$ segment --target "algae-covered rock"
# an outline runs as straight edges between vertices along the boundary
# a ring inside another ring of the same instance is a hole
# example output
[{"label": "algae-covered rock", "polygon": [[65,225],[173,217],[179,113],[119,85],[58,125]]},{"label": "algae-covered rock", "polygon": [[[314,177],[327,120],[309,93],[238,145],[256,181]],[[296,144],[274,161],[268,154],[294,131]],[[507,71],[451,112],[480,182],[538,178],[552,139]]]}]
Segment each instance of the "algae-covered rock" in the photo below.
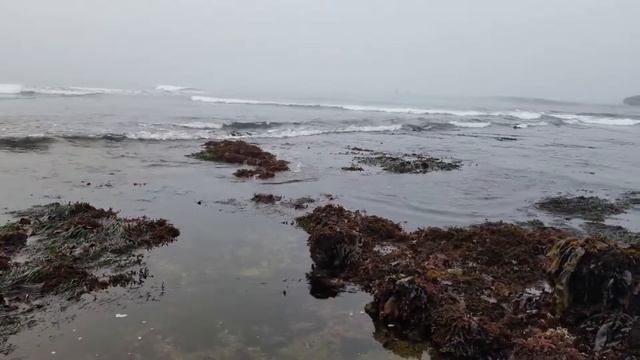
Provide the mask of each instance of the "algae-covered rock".
[{"label": "algae-covered rock", "polygon": [[345,171],[358,172],[364,171],[365,170],[361,167],[357,165],[353,164],[349,165],[351,166],[342,167],[341,170]]},{"label": "algae-covered rock", "polygon": [[256,203],[265,204],[274,204],[277,202],[282,200],[282,196],[278,196],[273,194],[267,194],[261,193],[259,194],[254,194],[254,195],[251,200]]},{"label": "algae-covered rock", "polygon": [[624,213],[628,208],[630,204],[626,201],[612,201],[593,196],[579,196],[575,197],[567,196],[557,196],[547,198],[537,203],[537,207],[550,213],[567,217],[576,217],[595,222],[602,222],[608,216]]},{"label": "algae-covered rock", "polygon": [[[56,294],[68,300],[74,300],[87,293],[112,286],[123,286],[142,283],[149,274],[139,250],[149,249],[170,243],[179,236],[179,231],[165,220],[143,218],[121,218],[115,211],[96,208],[86,203],[75,203],[65,204],[53,203],[43,206],[38,206],[14,213],[20,220],[0,227],[0,297],[3,301],[0,311],[0,353],[8,353],[12,348],[6,343],[8,335],[15,333],[25,326],[23,316],[37,307],[33,302],[38,301],[40,307],[47,303],[39,300]],[[15,262],[11,259],[19,254],[22,261]]]},{"label": "algae-covered rock", "polygon": [[324,287],[323,294],[332,294],[325,289],[333,284],[341,288],[348,284],[357,286],[373,295],[373,301],[365,307],[377,327],[392,327],[395,335],[406,340],[428,342],[442,354],[452,358],[477,359],[575,359],[600,358],[617,359],[637,355],[633,340],[637,336],[640,284],[640,252],[637,247],[624,248],[609,240],[599,237],[580,237],[571,231],[538,226],[525,226],[502,223],[488,223],[460,228],[428,228],[407,232],[389,220],[327,204],[298,219],[299,225],[309,233],[308,245],[314,265],[309,277]]},{"label": "algae-covered rock", "polygon": [[411,155],[395,156],[383,154],[381,155],[355,157],[355,159],[358,163],[371,166],[377,166],[388,172],[397,173],[405,173],[422,174],[435,171],[449,171],[461,168],[461,162],[455,160],[447,161],[425,155]]},{"label": "algae-covered rock", "polygon": [[640,233],[630,231],[622,226],[614,225],[610,225],[598,222],[588,222],[583,224],[582,223],[582,227],[589,235],[600,235],[612,240],[616,241],[622,244],[640,244]]},{"label": "algae-covered rock", "polygon": [[288,162],[283,160],[278,160],[274,154],[264,151],[258,146],[238,140],[234,141],[228,140],[222,141],[209,141],[203,145],[203,150],[190,156],[202,160],[254,166],[256,168],[245,168],[237,170],[234,174],[237,177],[246,178],[257,177],[262,179],[266,179],[274,177],[276,172],[289,171]]},{"label": "algae-covered rock", "polygon": [[[622,248],[612,241],[601,237],[589,237],[580,239],[564,239],[555,244],[549,255],[551,262],[549,269],[551,279],[555,288],[557,313],[562,315],[564,322],[580,330],[584,342],[592,346],[594,351],[626,354],[630,353],[631,335],[632,329],[637,326],[640,313],[640,246],[636,245],[626,248]],[[635,355],[640,355],[640,352],[634,351]]]}]

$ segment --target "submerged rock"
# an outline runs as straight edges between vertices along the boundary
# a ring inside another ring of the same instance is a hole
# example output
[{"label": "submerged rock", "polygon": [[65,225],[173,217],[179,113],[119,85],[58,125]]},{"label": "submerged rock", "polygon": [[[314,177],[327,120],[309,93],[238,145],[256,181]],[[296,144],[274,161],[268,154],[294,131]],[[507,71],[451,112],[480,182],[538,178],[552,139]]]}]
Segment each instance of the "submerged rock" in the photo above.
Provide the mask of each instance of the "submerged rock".
[{"label": "submerged rock", "polygon": [[[38,206],[15,213],[21,220],[0,227],[0,294],[5,306],[0,306],[0,353],[8,353],[12,349],[6,344],[7,336],[17,332],[26,325],[23,317],[35,308],[34,302],[38,301],[40,307],[47,303],[38,300],[51,295],[58,295],[69,300],[79,299],[83,294],[113,286],[126,286],[130,284],[141,284],[149,274],[139,250],[155,248],[174,241],[179,235],[179,231],[165,220],[154,220],[146,218],[121,218],[112,210],[99,209],[85,203],[62,204],[53,203],[45,206]],[[16,254],[20,254],[21,261],[12,262]],[[27,237],[33,237],[28,244]]]},{"label": "submerged rock", "polygon": [[228,140],[222,141],[209,141],[203,145],[204,149],[197,153],[190,155],[197,159],[208,161],[214,161],[228,163],[254,166],[256,168],[245,168],[237,170],[234,174],[237,177],[246,178],[257,177],[261,179],[266,179],[274,177],[276,172],[289,171],[288,162],[283,160],[278,160],[275,155],[264,151],[256,145],[251,144],[238,140],[234,141]]},{"label": "submerged rock", "polygon": [[253,198],[251,200],[256,203],[269,204],[274,204],[282,200],[282,196],[278,196],[271,194],[265,194],[262,193],[258,194],[254,194]]},{"label": "submerged rock", "polygon": [[449,171],[461,168],[461,162],[456,160],[448,161],[424,155],[411,155],[395,156],[384,154],[379,154],[372,156],[361,156],[354,158],[358,163],[370,166],[377,166],[388,172],[399,173],[405,173],[422,174],[434,171]]},{"label": "submerged rock", "polygon": [[640,233],[630,231],[622,226],[610,225],[598,222],[588,222],[582,225],[582,227],[588,234],[593,235],[600,235],[608,238],[622,244],[640,244]]},{"label": "submerged rock", "polygon": [[623,199],[618,201],[612,201],[593,196],[579,196],[575,197],[567,196],[548,197],[535,205],[540,209],[550,213],[567,217],[578,217],[587,220],[597,222],[602,222],[608,216],[624,213],[630,206],[632,200]]},{"label": "submerged rock", "polygon": [[352,164],[352,165],[345,167],[340,168],[344,171],[353,171],[357,172],[364,171],[364,169],[358,165]]},{"label": "submerged rock", "polygon": [[313,198],[308,196],[303,196],[305,197],[296,198],[287,200],[282,202],[283,205],[289,207],[299,210],[307,209],[309,206],[309,204],[313,204],[317,201]]},{"label": "submerged rock", "polygon": [[[634,347],[640,307],[640,250],[636,247],[623,248],[609,240],[599,237],[578,237],[571,231],[539,226],[531,227],[502,223],[488,223],[461,228],[427,228],[408,233],[393,221],[328,204],[298,219],[298,223],[309,235],[308,243],[314,266],[309,278],[327,278],[321,284],[356,285],[373,295],[373,301],[365,307],[377,327],[392,327],[400,338],[413,341],[428,341],[443,355],[455,358],[528,359],[584,359],[597,357],[614,359],[640,355]],[[325,288],[322,294],[331,294]]]}]

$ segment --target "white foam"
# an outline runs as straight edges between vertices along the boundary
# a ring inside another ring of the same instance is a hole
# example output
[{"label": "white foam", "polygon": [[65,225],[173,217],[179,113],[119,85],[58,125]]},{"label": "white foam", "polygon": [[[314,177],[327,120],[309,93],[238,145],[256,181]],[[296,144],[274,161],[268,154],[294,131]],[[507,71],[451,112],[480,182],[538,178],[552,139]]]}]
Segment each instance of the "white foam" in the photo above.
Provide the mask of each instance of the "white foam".
[{"label": "white foam", "polygon": [[623,118],[605,117],[601,117],[589,115],[568,114],[564,114],[552,113],[551,116],[561,119],[570,124],[578,124],[578,123],[599,125],[622,126],[631,126],[635,125],[640,124],[640,120],[635,119]]},{"label": "white foam", "polygon": [[156,86],[155,90],[159,92],[170,93],[201,93],[201,91],[197,89],[190,87],[183,86],[169,85],[159,85],[157,86]]},{"label": "white foam", "polygon": [[403,125],[396,124],[392,125],[366,126],[350,126],[342,128],[332,129],[272,129],[263,133],[240,135],[235,136],[231,135],[226,136],[226,138],[279,138],[298,137],[319,135],[323,134],[344,133],[369,132],[380,132],[401,130],[402,126]]},{"label": "white foam", "polygon": [[142,140],[193,140],[208,139],[213,138],[209,132],[195,132],[197,133],[186,131],[168,131],[160,132],[140,131],[135,132],[131,132],[124,135],[127,139]]},{"label": "white foam", "polygon": [[465,116],[477,116],[488,115],[488,113],[479,111],[426,109],[406,107],[382,107],[378,106],[329,104],[303,103],[271,101],[256,100],[233,98],[223,98],[203,96],[192,96],[190,100],[209,103],[228,104],[259,105],[281,106],[300,107],[312,107],[325,108],[364,112],[379,112],[399,114],[414,114],[418,115],[435,114]]},{"label": "white foam", "polygon": [[139,95],[143,93],[143,92],[139,90],[123,89],[102,88],[86,87],[70,87],[69,89],[73,91],[80,91],[80,92],[84,91],[90,93],[96,94],[117,95]]},{"label": "white foam", "polygon": [[143,92],[137,90],[119,89],[104,88],[84,87],[42,87],[23,87],[21,92],[27,93],[25,92],[36,94],[58,96],[76,96],[99,95],[138,95]]},{"label": "white foam", "polygon": [[172,124],[179,127],[194,129],[221,129],[224,125],[225,124],[218,123],[196,122],[190,122],[186,123],[182,123]]},{"label": "white foam", "polygon": [[529,127],[536,126],[544,126],[548,125],[548,123],[544,121],[540,121],[542,122],[532,123],[523,123],[517,124],[513,127],[518,128],[525,129]]},{"label": "white foam", "polygon": [[[231,138],[235,139],[242,138],[285,138],[311,136],[324,134],[341,133],[370,132],[377,132],[392,131],[400,129],[402,125],[383,125],[379,126],[349,126],[344,128],[334,129],[272,129],[266,132],[261,133],[238,135],[222,135],[218,133],[212,133],[208,131],[154,131],[137,131],[124,134],[125,138],[139,140],[191,140]],[[99,137],[102,135],[97,135],[94,137]]]},{"label": "white foam", "polygon": [[472,128],[484,128],[489,126],[492,124],[489,122],[472,122],[454,121],[450,121],[449,124],[459,127]]},{"label": "white foam", "polygon": [[518,110],[512,110],[514,111],[494,112],[489,113],[490,115],[497,116],[506,116],[513,117],[524,120],[533,120],[540,119],[543,115],[543,113]]},{"label": "white foam", "polygon": [[453,110],[429,109],[416,108],[382,107],[358,105],[327,105],[327,107],[337,108],[345,110],[353,111],[376,112],[408,114],[423,115],[444,115],[467,116],[479,116],[486,115],[486,113],[477,111]]},{"label": "white foam", "polygon": [[221,98],[202,96],[192,96],[190,100],[209,103],[230,104],[262,105],[288,106],[314,106],[311,104],[304,104],[290,103],[270,101],[264,101],[243,99],[227,98]]},{"label": "white foam", "polygon": [[0,94],[20,94],[23,90],[23,85],[19,84],[0,84]]},{"label": "white foam", "polygon": [[202,102],[224,104],[262,105],[277,106],[304,107],[311,107],[335,109],[350,111],[365,112],[379,112],[393,114],[426,115],[447,115],[465,117],[504,116],[514,117],[524,120],[534,120],[542,117],[543,113],[525,111],[519,110],[487,112],[488,111],[466,110],[438,109],[433,109],[410,107],[399,107],[377,106],[349,104],[334,104],[285,102],[256,100],[236,98],[225,98],[202,96],[192,96],[190,100]]}]

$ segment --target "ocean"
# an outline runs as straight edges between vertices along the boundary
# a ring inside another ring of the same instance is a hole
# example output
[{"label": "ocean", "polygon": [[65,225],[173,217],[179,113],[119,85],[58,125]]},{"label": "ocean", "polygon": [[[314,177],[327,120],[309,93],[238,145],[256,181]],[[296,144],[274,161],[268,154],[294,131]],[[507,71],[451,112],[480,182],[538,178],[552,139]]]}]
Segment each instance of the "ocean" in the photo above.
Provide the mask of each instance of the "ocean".
[{"label": "ocean", "polygon": [[[31,326],[8,339],[15,347],[9,358],[24,359],[57,357],[64,359],[112,358],[155,359],[282,359],[319,358],[372,359],[401,358],[401,354],[385,349],[385,340],[372,335],[375,328],[363,309],[371,296],[354,290],[328,300],[312,297],[306,275],[311,269],[306,233],[290,223],[307,210],[251,203],[254,193],[273,193],[289,199],[310,196],[319,204],[330,202],[392,219],[408,229],[430,226],[456,226],[492,221],[516,222],[537,219],[549,225],[580,229],[581,222],[545,214],[532,205],[540,199],[559,194],[590,195],[613,199],[626,192],[640,190],[640,108],[615,104],[587,104],[512,97],[455,99],[447,98],[381,102],[328,99],[267,99],[224,97],[194,88],[165,85],[145,90],[110,89],[78,87],[36,87],[0,84],[0,221],[9,221],[11,211],[51,202],[85,201],[127,215],[166,218],[182,231],[179,241],[146,254],[151,276],[143,285],[130,289],[111,289],[34,314]],[[204,141],[237,138],[256,144],[290,163],[291,170],[268,180],[236,179],[232,174],[238,166],[200,161],[186,156],[199,150]],[[341,170],[353,162],[353,147],[398,154],[415,153],[462,161],[460,170],[422,174],[392,174],[373,167],[357,173]],[[640,212],[636,209],[608,219],[606,223],[640,231]]]}]

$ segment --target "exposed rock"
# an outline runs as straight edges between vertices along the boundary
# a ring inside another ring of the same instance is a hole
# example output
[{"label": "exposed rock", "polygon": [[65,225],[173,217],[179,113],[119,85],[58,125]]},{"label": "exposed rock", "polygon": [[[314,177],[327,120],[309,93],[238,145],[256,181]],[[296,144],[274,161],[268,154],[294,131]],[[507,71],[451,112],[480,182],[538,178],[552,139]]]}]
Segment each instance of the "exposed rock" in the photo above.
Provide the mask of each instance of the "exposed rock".
[{"label": "exposed rock", "polygon": [[408,173],[421,174],[436,171],[449,171],[461,168],[461,162],[456,160],[448,161],[424,155],[411,155],[395,156],[384,154],[383,155],[365,156],[356,157],[354,160],[361,164],[372,166],[377,166],[388,172],[399,173]]},{"label": "exposed rock", "polygon": [[234,174],[237,177],[246,178],[257,177],[261,179],[266,179],[274,177],[276,172],[289,171],[288,162],[283,160],[279,160],[272,154],[264,151],[257,146],[238,140],[234,141],[228,140],[222,141],[209,141],[203,145],[204,149],[190,156],[202,160],[254,166],[255,168],[249,169],[245,168],[237,170]]},{"label": "exposed rock", "polygon": [[[0,227],[0,297],[4,304],[0,309],[0,353],[6,354],[11,351],[11,346],[6,343],[7,336],[17,332],[26,324],[23,317],[35,308],[48,303],[37,301],[50,295],[59,295],[68,300],[74,300],[87,293],[112,286],[126,286],[130,284],[140,284],[148,277],[148,271],[138,250],[155,248],[174,241],[179,235],[179,231],[165,220],[141,218],[128,219],[119,217],[113,210],[98,209],[86,203],[61,204],[54,203],[15,213],[21,220]],[[21,262],[11,262],[12,258],[20,252]],[[27,244],[26,240],[31,235],[36,236]]]},{"label": "exposed rock", "polygon": [[640,244],[640,233],[630,231],[622,226],[610,225],[605,224],[597,222],[588,222],[582,225],[582,227],[588,234],[593,235],[600,235],[623,244]]},{"label": "exposed rock", "polygon": [[308,245],[314,265],[310,277],[323,286],[353,284],[372,294],[374,300],[365,308],[378,328],[392,326],[401,338],[414,341],[428,341],[443,355],[454,358],[513,359],[579,359],[596,358],[619,359],[640,354],[635,348],[640,308],[640,251],[638,247],[623,248],[604,238],[596,237],[579,238],[571,231],[537,226],[531,227],[502,223],[488,223],[461,228],[427,228],[408,233],[392,221],[327,204],[300,218],[298,224],[309,233]]},{"label": "exposed rock", "polygon": [[361,167],[357,165],[353,164],[352,164],[349,166],[340,168],[344,171],[351,171],[358,172],[363,171],[365,170]]},{"label": "exposed rock", "polygon": [[278,196],[271,194],[265,194],[262,193],[258,194],[254,194],[253,198],[251,200],[256,203],[269,204],[274,204],[282,200],[282,196]]}]

